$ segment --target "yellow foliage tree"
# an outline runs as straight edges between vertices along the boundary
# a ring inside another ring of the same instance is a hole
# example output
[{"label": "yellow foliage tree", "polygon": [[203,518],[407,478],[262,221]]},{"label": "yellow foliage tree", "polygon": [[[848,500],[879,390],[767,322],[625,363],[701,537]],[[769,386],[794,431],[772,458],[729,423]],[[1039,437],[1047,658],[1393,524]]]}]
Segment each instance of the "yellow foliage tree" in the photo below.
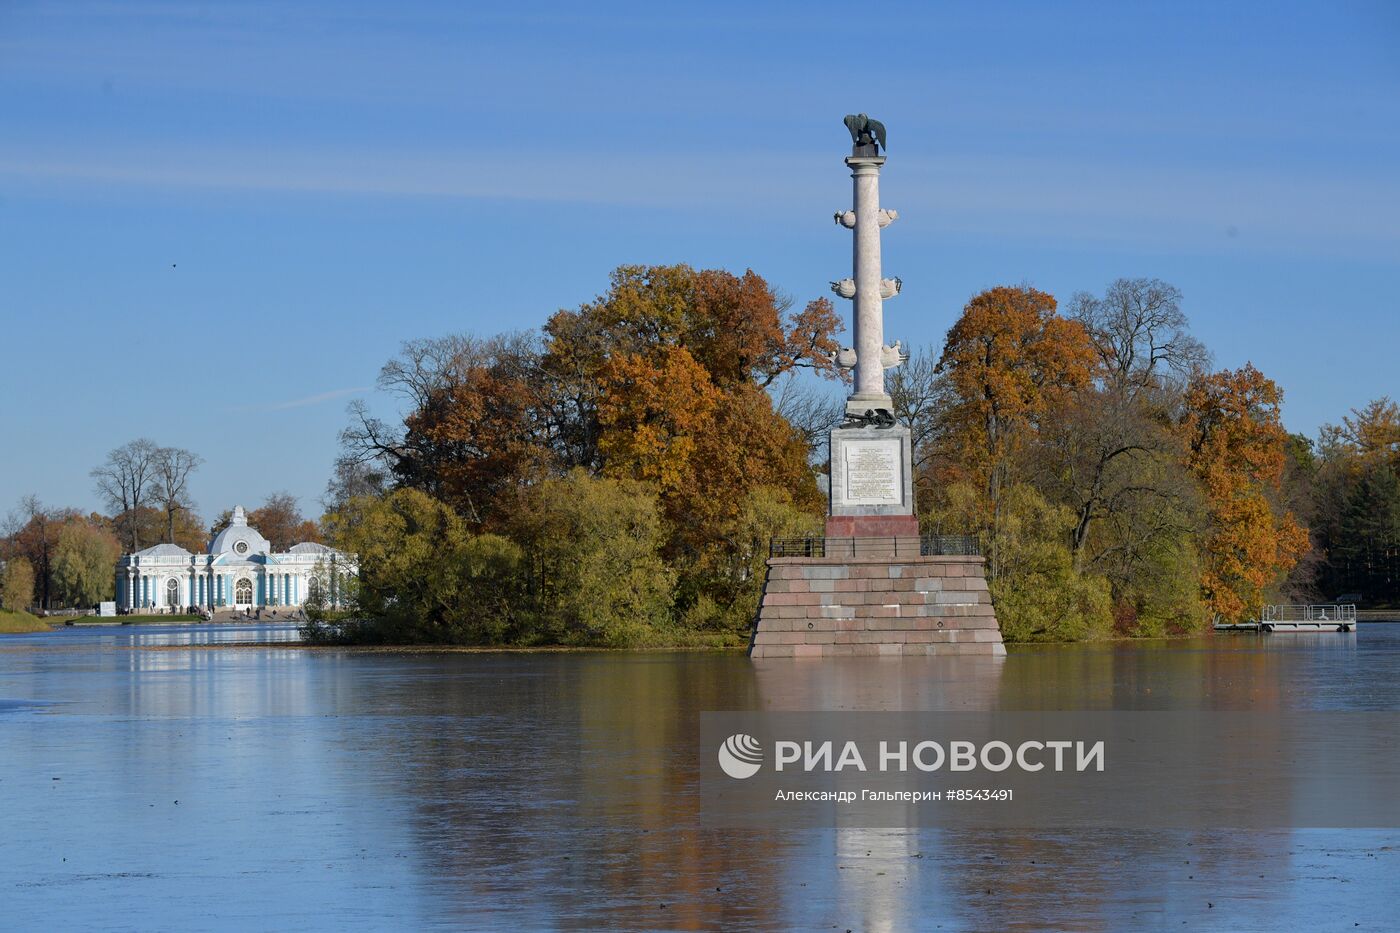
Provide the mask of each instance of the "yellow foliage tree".
[{"label": "yellow foliage tree", "polygon": [[6,561],[0,573],[0,608],[15,612],[23,611],[33,604],[35,592],[35,576],[33,567],[25,557],[13,557]]},{"label": "yellow foliage tree", "polygon": [[604,459],[606,475],[656,482],[665,494],[675,494],[691,476],[691,463],[704,432],[713,428],[714,414],[722,396],[708,373],[684,347],[665,347],[648,360],[636,354],[624,354],[607,359],[602,368],[598,419],[601,427],[599,449]]}]

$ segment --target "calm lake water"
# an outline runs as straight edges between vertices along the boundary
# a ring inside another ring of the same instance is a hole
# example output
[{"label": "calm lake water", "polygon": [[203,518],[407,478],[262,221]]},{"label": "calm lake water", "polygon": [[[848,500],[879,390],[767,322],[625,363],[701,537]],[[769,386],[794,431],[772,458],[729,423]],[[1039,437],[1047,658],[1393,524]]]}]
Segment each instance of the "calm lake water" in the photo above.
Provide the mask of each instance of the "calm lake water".
[{"label": "calm lake water", "polygon": [[872,830],[717,831],[700,826],[696,742],[700,711],[732,709],[1400,709],[1400,625],[1365,624],[1357,635],[1237,636],[1205,641],[1017,650],[1004,660],[971,658],[752,663],[741,654],[375,654],[272,647],[209,649],[212,643],[294,641],[295,629],[274,626],[81,629],[0,640],[0,927],[25,930],[404,929],[1143,930],[1374,930],[1400,927],[1400,831],[1012,833]]}]

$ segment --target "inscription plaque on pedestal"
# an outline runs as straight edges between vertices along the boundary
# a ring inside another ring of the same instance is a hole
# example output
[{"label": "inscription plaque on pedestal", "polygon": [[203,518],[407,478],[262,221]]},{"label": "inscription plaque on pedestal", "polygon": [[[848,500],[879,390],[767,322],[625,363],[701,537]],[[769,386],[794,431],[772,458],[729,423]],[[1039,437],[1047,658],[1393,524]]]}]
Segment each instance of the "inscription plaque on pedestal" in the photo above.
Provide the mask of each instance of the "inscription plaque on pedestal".
[{"label": "inscription plaque on pedestal", "polygon": [[846,490],[845,501],[847,505],[899,505],[903,498],[903,480],[901,466],[901,445],[899,439],[850,441],[844,445]]},{"label": "inscription plaque on pedestal", "polygon": [[911,462],[910,433],[907,427],[897,425],[886,428],[841,426],[830,432],[830,516],[913,516],[914,510]]}]

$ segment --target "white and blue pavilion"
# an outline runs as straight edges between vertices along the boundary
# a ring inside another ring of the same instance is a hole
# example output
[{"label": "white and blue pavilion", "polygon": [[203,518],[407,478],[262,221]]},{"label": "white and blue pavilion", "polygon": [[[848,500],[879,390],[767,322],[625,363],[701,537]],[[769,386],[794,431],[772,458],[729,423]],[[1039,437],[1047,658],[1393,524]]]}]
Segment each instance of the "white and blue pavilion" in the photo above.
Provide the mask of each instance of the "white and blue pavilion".
[{"label": "white and blue pavilion", "polygon": [[318,543],[300,543],[281,553],[273,553],[269,541],[248,523],[244,508],[236,507],[230,524],[213,538],[205,554],[195,554],[175,544],[163,543],[120,558],[116,568],[117,605],[125,612],[156,609],[171,611],[195,607],[210,609],[252,609],[268,607],[299,607],[323,593],[326,603],[338,604],[344,578],[358,573],[355,557]]}]

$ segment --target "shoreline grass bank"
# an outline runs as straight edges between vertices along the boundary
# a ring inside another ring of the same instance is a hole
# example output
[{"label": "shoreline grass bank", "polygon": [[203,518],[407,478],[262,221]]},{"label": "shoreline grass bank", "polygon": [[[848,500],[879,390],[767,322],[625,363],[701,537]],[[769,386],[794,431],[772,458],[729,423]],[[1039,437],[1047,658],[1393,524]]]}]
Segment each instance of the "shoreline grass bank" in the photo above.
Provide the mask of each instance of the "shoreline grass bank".
[{"label": "shoreline grass bank", "polygon": [[54,627],[55,620],[42,619],[24,611],[0,610],[0,634],[27,634],[48,631]]}]

